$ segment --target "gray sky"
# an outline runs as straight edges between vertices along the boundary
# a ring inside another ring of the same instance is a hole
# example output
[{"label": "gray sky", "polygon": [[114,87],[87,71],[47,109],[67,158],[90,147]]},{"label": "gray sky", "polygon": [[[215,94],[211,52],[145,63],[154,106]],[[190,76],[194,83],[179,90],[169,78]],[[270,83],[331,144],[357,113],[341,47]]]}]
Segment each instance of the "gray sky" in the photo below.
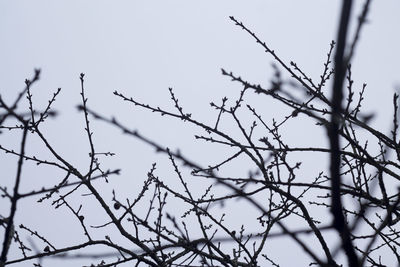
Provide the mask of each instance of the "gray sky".
[{"label": "gray sky", "polygon": [[[42,70],[41,80],[34,87],[33,95],[36,107],[43,109],[57,88],[61,87],[62,91],[53,107],[61,114],[56,120],[47,122],[43,127],[47,131],[49,139],[71,162],[83,168],[87,166],[89,148],[84,131],[83,116],[75,110],[80,101],[79,73],[85,73],[88,106],[108,116],[114,115],[124,123],[156,141],[174,149],[179,148],[205,165],[210,157],[207,146],[193,145],[193,134],[200,133],[178,121],[162,118],[123,103],[112,94],[115,89],[143,102],[173,110],[167,87],[172,87],[186,111],[202,121],[214,121],[216,114],[209,106],[210,101],[219,101],[225,95],[233,99],[241,88],[221,75],[220,67],[234,72],[252,82],[268,85],[272,76],[272,58],[248,35],[228,19],[232,15],[251,29],[287,62],[294,61],[313,78],[319,79],[331,40],[335,38],[340,1],[316,0],[294,1],[113,1],[0,1],[0,95],[10,103],[24,85],[24,80],[32,76],[34,67]],[[353,66],[354,86],[359,89],[364,82],[368,84],[365,102],[366,111],[377,112],[373,124],[387,133],[390,129],[393,93],[399,85],[400,40],[398,32],[400,1],[373,1],[367,26],[363,30]],[[99,122],[91,121],[98,151],[117,151],[118,158],[105,159],[105,167],[122,168],[125,174],[136,179],[115,184],[117,189],[128,196],[131,192],[129,186],[136,188],[140,186],[152,162],[161,160],[162,156],[154,154],[154,150],[133,139],[119,141],[120,132]],[[44,227],[43,217],[26,218],[37,212],[52,214],[51,208],[24,203],[19,210],[18,219],[54,235],[60,231],[61,213],[49,225],[56,228]],[[50,173],[28,167],[21,188],[28,190],[55,182],[47,177]],[[15,171],[15,161],[1,157],[11,184]],[[0,142],[17,148],[19,137],[4,134],[0,136]],[[42,145],[33,137],[27,151],[32,154],[42,153]],[[268,106],[271,118],[286,115],[277,106]],[[295,141],[299,139],[295,131],[288,129],[287,138]],[[290,260],[278,255],[283,266],[290,266]],[[362,1],[356,1],[354,12],[359,13]],[[246,173],[248,169],[237,167],[239,171]],[[299,142],[313,141],[304,137]],[[9,258],[15,257],[15,248]]]}]

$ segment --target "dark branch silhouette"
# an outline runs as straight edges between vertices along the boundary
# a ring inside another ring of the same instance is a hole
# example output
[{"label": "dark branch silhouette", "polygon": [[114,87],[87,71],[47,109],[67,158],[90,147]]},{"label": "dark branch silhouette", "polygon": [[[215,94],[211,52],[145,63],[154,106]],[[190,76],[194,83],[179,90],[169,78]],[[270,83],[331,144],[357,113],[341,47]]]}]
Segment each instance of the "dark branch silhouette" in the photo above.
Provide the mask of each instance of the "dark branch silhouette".
[{"label": "dark branch silhouette", "polygon": [[[370,125],[374,115],[364,113],[363,106],[367,85],[356,89],[352,75],[352,63],[371,2],[366,0],[352,36],[348,36],[352,1],[344,0],[339,21],[337,39],[329,44],[319,79],[314,81],[297,62],[287,62],[243,22],[231,15],[230,20],[265,53],[274,60],[274,74],[269,85],[265,85],[250,81],[232,71],[222,69],[222,76],[241,86],[241,91],[209,104],[215,112],[215,118],[203,122],[182,103],[173,88],[168,89],[173,105],[165,108],[147,104],[119,90],[113,90],[114,97],[133,110],[138,109],[180,121],[184,127],[196,128],[195,141],[211,145],[210,155],[224,155],[217,161],[202,162],[194,152],[173,151],[168,145],[156,141],[124,123],[120,117],[108,117],[103,110],[93,110],[86,93],[84,73],[79,76],[81,101],[78,107],[84,121],[84,135],[87,140],[89,158],[85,169],[74,164],[53,144],[43,126],[48,119],[58,118],[54,108],[61,89],[55,91],[45,107],[38,107],[33,93],[41,72],[37,69],[13,102],[7,104],[0,95],[0,124],[2,135],[11,134],[21,136],[18,148],[4,142],[0,144],[0,150],[4,156],[17,158],[16,176],[4,177],[0,185],[2,204],[7,207],[8,214],[0,214],[0,222],[3,232],[0,266],[31,263],[35,266],[42,266],[51,259],[78,260],[87,266],[280,266],[279,257],[271,251],[271,241],[280,239],[297,245],[298,250],[290,253],[309,259],[309,265],[328,266],[392,266],[400,264],[400,190],[398,186],[400,179],[400,144],[398,138],[398,95],[394,93],[392,127],[389,134]],[[119,168],[105,169],[102,164],[104,157],[114,157],[115,153],[100,151],[94,125],[117,129],[123,134],[110,138],[108,146],[132,137],[153,148],[167,160],[171,168],[171,173],[160,172],[157,163],[152,164],[143,180],[134,180],[137,193],[125,198],[112,184],[117,175],[124,175]],[[19,205],[21,200],[29,202],[37,201],[41,205],[47,203],[55,209],[63,209],[69,213],[68,217],[80,230],[80,236],[68,236],[68,246],[60,244],[16,215],[25,211]],[[19,186],[26,178],[25,169],[28,162],[44,169],[55,169],[62,174],[51,186],[38,185],[30,191],[23,191]],[[311,122],[314,126],[309,131],[310,137],[328,140],[329,147],[321,146],[316,142],[306,146],[287,141],[287,134],[290,124],[299,120]],[[252,102],[252,95],[279,103],[283,109],[278,111],[269,109]],[[47,152],[48,158],[40,151],[25,150],[32,137],[40,141]],[[89,209],[88,198],[103,211],[101,222],[92,223],[97,214]],[[248,175],[234,173],[230,170],[235,164],[248,169]],[[231,219],[231,215],[241,215],[239,228]],[[23,109],[20,104],[25,95],[28,101],[28,109]],[[13,181],[13,190],[7,189],[5,181]],[[321,162],[328,158],[329,171]],[[310,165],[315,172],[303,172]],[[310,164],[308,157],[320,159]],[[246,210],[239,210],[237,205],[244,205]],[[255,225],[246,225],[251,220]],[[283,78],[284,72],[290,78]],[[179,146],[179,139],[173,145]]]}]

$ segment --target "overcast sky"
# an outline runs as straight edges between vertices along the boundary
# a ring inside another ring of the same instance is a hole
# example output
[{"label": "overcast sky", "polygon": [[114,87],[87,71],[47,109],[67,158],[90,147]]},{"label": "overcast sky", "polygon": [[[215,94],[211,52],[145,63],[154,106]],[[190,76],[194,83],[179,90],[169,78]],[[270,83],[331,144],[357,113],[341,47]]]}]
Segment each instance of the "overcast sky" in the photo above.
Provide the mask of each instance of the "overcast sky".
[{"label": "overcast sky", "polygon": [[[115,89],[141,101],[173,110],[167,87],[172,87],[186,110],[201,120],[214,120],[215,112],[209,107],[209,102],[218,101],[224,96],[236,97],[241,87],[221,75],[221,67],[234,72],[253,82],[268,85],[272,76],[272,58],[247,34],[234,25],[228,16],[233,16],[251,29],[284,60],[297,62],[312,78],[319,79],[331,40],[335,39],[338,15],[341,1],[323,0],[289,1],[208,1],[93,1],[0,1],[0,95],[10,104],[24,86],[24,80],[31,77],[35,68],[42,69],[41,80],[35,85],[33,93],[35,104],[43,109],[57,88],[63,88],[54,106],[60,116],[44,126],[51,141],[73,163],[85,169],[89,149],[83,128],[83,118],[76,108],[80,101],[79,73],[85,73],[85,84],[89,107],[107,116],[114,115],[133,129],[137,129],[154,140],[172,148],[194,149],[191,145],[195,131],[171,120],[160,119],[156,115],[138,111],[124,104],[112,94]],[[373,1],[369,16],[369,22],[363,30],[353,64],[353,76],[356,88],[360,88],[364,82],[368,84],[365,102],[366,111],[374,111],[376,115],[373,124],[379,126],[384,133],[390,131],[392,94],[400,87],[399,65],[400,59],[399,14],[400,2],[395,0]],[[118,143],[117,132],[111,127],[92,121],[99,150],[110,151],[121,151],[120,157],[107,163],[113,168],[128,166],[127,174],[144,176],[153,162],[158,159],[153,150],[138,142]],[[39,172],[26,175],[22,184],[24,190],[31,190],[43,183],[55,184],[43,178],[28,175],[44,174]],[[14,163],[2,157],[1,167],[10,177],[10,186],[16,169]],[[19,137],[1,134],[0,143],[17,147]],[[33,138],[27,151],[34,154],[43,147]],[[22,221],[29,221],[24,217],[32,215],[31,210],[21,208],[17,218]],[[205,160],[209,155],[185,150],[205,165]],[[281,111],[274,107],[271,111],[271,117],[282,116]],[[358,14],[363,1],[357,1],[353,13]],[[43,227],[43,221],[36,217],[31,224]],[[288,131],[288,139],[295,140],[299,137]],[[281,266],[289,266],[283,257]],[[15,248],[9,258],[16,257]],[[131,159],[136,163],[132,168]],[[140,187],[142,179],[137,179]]]}]

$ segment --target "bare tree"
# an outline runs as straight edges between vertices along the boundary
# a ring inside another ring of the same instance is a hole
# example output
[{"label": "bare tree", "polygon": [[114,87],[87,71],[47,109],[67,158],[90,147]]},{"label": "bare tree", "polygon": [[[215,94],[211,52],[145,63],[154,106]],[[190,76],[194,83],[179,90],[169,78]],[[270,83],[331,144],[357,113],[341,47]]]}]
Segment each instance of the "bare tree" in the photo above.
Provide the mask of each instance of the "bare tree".
[{"label": "bare tree", "polygon": [[[330,44],[319,81],[314,81],[294,62],[287,63],[253,31],[235,17],[230,17],[231,21],[257,43],[274,61],[275,74],[269,86],[253,83],[230,71],[222,69],[222,75],[243,86],[241,92],[233,101],[224,96],[221,101],[211,103],[211,107],[217,111],[215,121],[203,122],[183,108],[172,88],[168,89],[175,110],[148,105],[118,91],[113,94],[130,105],[170,118],[181,120],[183,124],[197,127],[201,133],[195,136],[198,141],[214,144],[216,152],[221,146],[231,153],[223,161],[203,166],[195,160],[195,154],[186,155],[178,151],[174,152],[125,125],[116,118],[109,118],[89,107],[84,86],[84,74],[80,74],[82,103],[78,107],[84,117],[90,160],[86,172],[73,165],[51,144],[41,126],[48,118],[57,115],[51,108],[61,89],[57,90],[42,111],[35,107],[32,91],[41,74],[38,69],[12,104],[0,99],[0,129],[22,134],[19,149],[1,143],[0,150],[19,160],[13,188],[0,187],[4,203],[9,205],[9,214],[0,214],[3,237],[0,266],[11,265],[34,261],[33,266],[42,266],[44,260],[57,257],[67,260],[84,259],[93,266],[163,266],[280,266],[268,249],[268,243],[279,238],[297,244],[300,252],[310,259],[310,265],[329,266],[387,266],[394,263],[400,264],[399,246],[400,197],[398,185],[400,152],[398,133],[398,94],[393,95],[393,129],[389,135],[370,126],[371,115],[361,111],[366,84],[359,90],[353,87],[351,63],[362,28],[366,20],[370,1],[365,1],[354,35],[347,40],[352,1],[344,0],[336,40]],[[168,183],[157,171],[157,163],[150,168],[138,194],[123,200],[111,186],[106,187],[111,197],[99,188],[121,173],[119,169],[103,170],[100,163],[104,156],[113,156],[112,152],[101,153],[97,149],[91,126],[93,121],[119,129],[125,134],[149,145],[167,157],[180,184],[179,188]],[[67,209],[81,228],[84,237],[72,240],[74,245],[62,247],[52,242],[52,237],[43,235],[24,222],[17,221],[18,205],[23,200],[50,203],[55,208]],[[23,163],[27,161],[49,168],[57,168],[63,176],[56,185],[23,193],[20,189],[21,180],[25,178]],[[329,141],[329,147],[292,145],[286,141],[283,133],[286,125],[301,118],[314,123],[316,133]],[[251,102],[251,94],[261,98],[272,98],[291,111],[281,119],[270,119],[271,111],[261,109]],[[330,169],[328,173],[318,164],[312,166],[319,174],[315,177],[304,177],[301,172],[305,158],[311,155],[329,155]],[[243,200],[248,208],[245,216],[253,219],[256,227],[244,225],[236,229],[226,217],[233,213],[238,200]],[[26,153],[27,139],[35,135],[44,145],[53,159],[47,159]],[[90,225],[87,221],[93,214],[82,211],[87,203],[85,199],[90,198],[98,204],[106,215],[98,225]],[[249,162],[247,176],[236,176],[226,171],[230,165]],[[7,258],[12,243],[18,246],[20,258]],[[25,95],[29,101],[29,111],[21,111],[18,107]],[[199,190],[190,186],[193,179],[201,179],[205,187]],[[111,227],[115,231],[113,237],[101,235]],[[33,236],[29,244],[20,234]],[[221,124],[229,124],[231,130],[226,130]],[[92,247],[106,249],[93,252]],[[290,74],[288,79],[283,78],[283,74]],[[222,192],[215,187],[225,188]],[[82,188],[86,193],[80,196]],[[14,127],[10,122],[17,121]]]}]

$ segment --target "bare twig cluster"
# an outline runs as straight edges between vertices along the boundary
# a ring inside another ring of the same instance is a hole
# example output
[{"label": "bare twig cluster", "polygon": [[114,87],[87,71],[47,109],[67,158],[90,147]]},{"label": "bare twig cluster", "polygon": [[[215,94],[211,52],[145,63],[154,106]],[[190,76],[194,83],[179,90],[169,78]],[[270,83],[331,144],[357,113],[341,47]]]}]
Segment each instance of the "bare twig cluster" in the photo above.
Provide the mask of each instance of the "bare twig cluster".
[{"label": "bare twig cluster", "polygon": [[[183,107],[173,89],[169,89],[173,110],[145,104],[117,90],[115,96],[130,105],[164,116],[181,120],[183,124],[197,127],[201,133],[195,135],[196,140],[229,149],[232,153],[221,161],[203,166],[194,160],[194,156],[172,151],[125,125],[116,118],[109,118],[90,108],[85,92],[84,74],[80,74],[82,104],[77,108],[83,113],[85,132],[89,145],[89,164],[85,171],[71,163],[51,144],[40,126],[56,114],[52,107],[61,89],[56,91],[42,110],[36,107],[32,91],[41,74],[38,69],[12,104],[7,103],[0,97],[0,126],[3,131],[22,132],[20,145],[16,149],[0,143],[0,151],[18,158],[17,169],[12,190],[0,184],[2,203],[9,205],[9,214],[0,214],[0,222],[3,235],[0,266],[33,261],[35,266],[43,266],[46,259],[55,257],[70,260],[80,258],[89,259],[91,266],[180,266],[280,266],[274,255],[269,252],[268,244],[277,238],[289,238],[310,260],[310,265],[329,266],[387,266],[387,262],[400,264],[400,191],[397,186],[400,179],[400,141],[398,135],[398,94],[393,95],[393,128],[389,135],[369,125],[372,115],[361,112],[366,84],[357,90],[353,85],[351,63],[361,30],[365,22],[370,0],[366,2],[358,21],[356,32],[350,42],[350,49],[346,49],[346,39],[352,1],[344,1],[337,40],[331,43],[318,81],[313,80],[296,62],[286,62],[242,22],[231,16],[231,21],[249,35],[274,61],[275,74],[269,86],[253,83],[233,72],[222,69],[222,75],[241,85],[242,89],[235,100],[223,97],[221,103],[212,102],[211,107],[216,110],[216,118],[204,123]],[[153,147],[167,157],[180,186],[174,186],[164,180],[157,172],[157,164],[153,164],[141,186],[138,194],[122,200],[117,190],[109,188],[112,197],[106,197],[97,185],[104,184],[120,173],[120,169],[102,170],[101,156],[114,156],[111,152],[98,152],[91,126],[93,120],[99,123],[103,122]],[[62,247],[15,217],[21,200],[31,200],[37,197],[39,203],[48,202],[56,209],[61,207],[67,209],[82,230],[83,236],[77,239],[71,238],[72,245]],[[27,193],[21,192],[20,187],[25,160],[62,171],[63,175],[54,186],[37,189]],[[285,140],[285,126],[300,118],[315,122],[315,132],[325,134],[321,137],[329,141],[329,147],[317,146],[304,147],[291,144]],[[84,202],[78,205],[73,201],[81,188],[85,188],[90,198],[97,202],[107,216],[97,226],[89,225],[86,219],[92,214],[83,212]],[[253,94],[272,99],[285,106],[289,112],[279,120],[271,117],[271,112],[257,108],[246,98]],[[329,157],[330,170],[326,171],[316,163],[313,167],[319,173],[314,177],[307,177],[301,172],[305,158],[315,154]],[[242,199],[250,209],[242,212],[255,221],[255,228],[243,223],[238,229],[228,220],[229,214],[239,212],[233,208]],[[39,138],[54,159],[50,160],[26,153],[27,138],[34,135]],[[247,176],[226,174],[225,169],[241,162],[249,162]],[[200,190],[190,186],[193,179],[202,179],[206,187]],[[98,234],[112,226],[118,237],[106,235],[100,239]],[[13,242],[18,248],[20,257],[8,257]],[[28,111],[21,111],[18,107],[25,95],[28,101]],[[238,136],[220,125],[230,121]],[[92,247],[106,248],[105,252],[95,253],[85,250]],[[22,234],[31,236],[31,244],[27,243]],[[214,188],[218,187],[226,189],[222,193]],[[16,121],[16,125],[8,125],[8,121]],[[331,239],[332,233],[339,238]],[[170,206],[177,205],[179,209]]]}]

